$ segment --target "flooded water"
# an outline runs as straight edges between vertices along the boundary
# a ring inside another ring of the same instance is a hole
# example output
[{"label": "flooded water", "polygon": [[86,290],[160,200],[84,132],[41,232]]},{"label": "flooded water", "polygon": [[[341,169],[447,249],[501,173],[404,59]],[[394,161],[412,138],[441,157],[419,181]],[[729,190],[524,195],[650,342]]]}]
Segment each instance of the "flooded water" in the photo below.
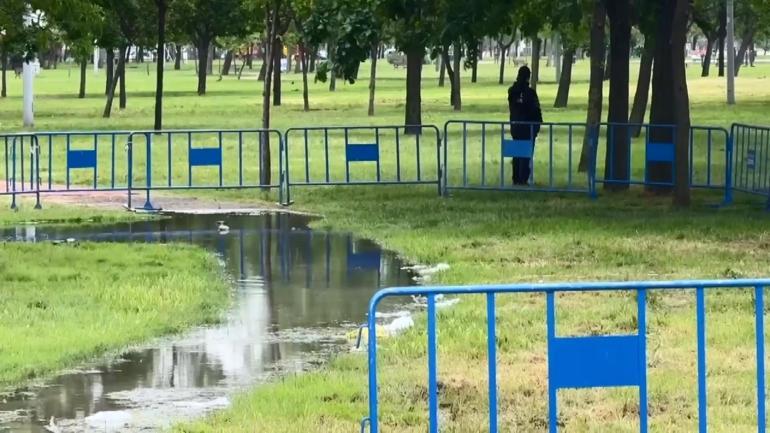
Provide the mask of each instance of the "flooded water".
[{"label": "flooded water", "polygon": [[[234,393],[279,376],[308,370],[321,364],[337,351],[350,350],[349,336],[365,318],[368,300],[378,287],[413,284],[414,277],[392,253],[382,250],[372,242],[354,239],[348,235],[310,230],[304,217],[285,215],[246,216],[178,216],[170,219],[103,226],[70,228],[20,227],[0,233],[3,239],[43,242],[68,239],[119,242],[187,242],[202,246],[217,253],[234,285],[233,303],[220,325],[190,330],[185,334],[158,339],[114,357],[64,373],[40,385],[0,395],[0,432],[43,432],[53,416],[55,429],[80,432],[159,431],[177,421],[198,417],[212,410],[227,407]],[[224,233],[218,229],[218,220],[224,220],[230,231]],[[397,310],[402,307],[387,304],[384,309]]]}]

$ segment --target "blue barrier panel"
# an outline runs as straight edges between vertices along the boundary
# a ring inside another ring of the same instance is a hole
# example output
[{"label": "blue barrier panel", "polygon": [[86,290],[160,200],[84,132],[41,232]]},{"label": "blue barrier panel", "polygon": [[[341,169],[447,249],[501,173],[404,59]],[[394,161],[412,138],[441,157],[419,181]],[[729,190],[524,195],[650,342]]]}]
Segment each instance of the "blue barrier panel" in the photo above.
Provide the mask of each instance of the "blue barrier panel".
[{"label": "blue barrier panel", "polygon": [[[573,192],[585,193],[594,196],[594,157],[597,137],[595,129],[579,123],[543,123],[539,125],[531,123],[496,121],[448,121],[444,127],[444,148],[442,173],[444,177],[442,182],[444,195],[453,190],[511,190]],[[581,152],[585,141],[585,152]],[[579,170],[582,164],[586,170]]]},{"label": "blue barrier panel", "polygon": [[418,126],[419,134],[408,133],[404,126],[315,127],[303,128],[291,128],[286,131],[286,160],[287,196],[290,200],[290,188],[301,186],[368,185],[437,185],[440,192],[440,150],[441,140],[438,128],[431,125]]},{"label": "blue barrier panel", "polygon": [[[596,181],[603,184],[641,185],[660,188],[672,188],[675,171],[675,154],[676,126],[671,125],[602,123],[599,135],[600,139],[597,158]],[[689,152],[690,158],[689,171],[690,187],[695,188],[717,189],[722,190],[727,188],[726,172],[730,139],[730,134],[725,128],[702,126],[691,126],[689,132]],[[609,162],[626,146],[628,159],[615,164]],[[614,146],[607,145],[614,142]]]},{"label": "blue barrier panel", "polygon": [[[695,288],[696,306],[697,382],[698,432],[706,433],[708,425],[706,334],[706,314],[705,291],[711,289],[753,289],[753,313],[756,353],[756,406],[757,432],[764,433],[766,424],[764,304],[764,289],[770,285],[770,279],[747,279],[743,280],[711,280],[530,284],[432,287],[405,287],[384,289],[376,293],[370,301],[368,312],[369,415],[361,423],[362,432],[368,427],[371,433],[378,433],[380,428],[377,346],[377,310],[380,303],[387,298],[412,296],[427,298],[428,410],[428,432],[440,432],[439,423],[438,353],[436,302],[438,296],[486,295],[487,304],[487,323],[489,422],[489,433],[497,433],[499,428],[497,348],[500,341],[496,329],[496,297],[502,294],[545,294],[548,361],[548,428],[550,433],[556,433],[559,425],[557,400],[557,390],[562,389],[636,387],[639,393],[639,431],[645,433],[648,427],[647,346],[647,293],[652,290],[669,292]],[[562,293],[599,292],[630,292],[635,292],[637,306],[636,333],[631,335],[581,336],[559,337],[556,332],[556,295]]]},{"label": "blue barrier panel", "polygon": [[730,160],[728,177],[733,190],[766,197],[766,206],[770,210],[770,127],[753,126],[740,124],[734,124],[731,129],[732,149]]},{"label": "blue barrier panel", "polygon": [[[4,189],[0,189],[0,195],[11,195],[11,209],[17,209],[17,194],[35,194],[36,198],[35,209],[41,209],[40,193],[41,189],[40,180],[40,148],[38,138],[33,134],[19,134],[4,137]],[[30,153],[26,159],[29,163],[28,170],[25,161],[26,153]]]},{"label": "blue barrier panel", "polygon": [[[28,158],[23,157],[29,150],[28,140],[34,139],[36,144],[40,188],[39,193],[72,193],[98,191],[120,191],[129,193],[129,208],[132,193],[142,192],[146,195],[144,208],[153,209],[149,193],[156,190],[211,189],[237,189],[254,188],[278,190],[280,197],[284,192],[283,135],[275,130],[240,129],[236,130],[188,130],[142,131],[40,132],[32,134],[15,134],[0,136],[5,145],[5,164],[0,164],[0,171],[5,170],[6,188],[0,194],[12,196],[19,193],[38,193],[20,184],[15,188],[11,187],[13,178],[31,186],[33,178],[26,170]],[[193,166],[220,166],[218,176],[202,175],[197,179],[190,179]],[[14,159],[14,140],[18,141]],[[17,174],[12,174],[15,166]]]}]

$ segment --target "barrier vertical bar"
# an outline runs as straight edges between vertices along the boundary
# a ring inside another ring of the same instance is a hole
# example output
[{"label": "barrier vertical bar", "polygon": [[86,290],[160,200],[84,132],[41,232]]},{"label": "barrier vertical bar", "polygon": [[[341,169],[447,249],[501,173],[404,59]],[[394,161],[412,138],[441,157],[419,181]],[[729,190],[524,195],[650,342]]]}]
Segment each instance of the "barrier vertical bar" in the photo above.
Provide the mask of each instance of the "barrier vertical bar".
[{"label": "barrier vertical bar", "polygon": [[98,169],[98,140],[97,135],[94,135],[94,158],[93,176],[94,178],[93,183],[94,191],[98,189],[97,177]]},{"label": "barrier vertical bar", "polygon": [[762,169],[760,175],[761,178],[760,183],[760,187],[763,191],[767,189],[767,181],[768,165],[770,165],[770,150],[767,145],[767,136],[770,136],[766,130],[762,130],[761,133],[761,139],[760,139],[763,151],[764,157],[764,164],[762,164]]},{"label": "barrier vertical bar", "polygon": [[8,136],[4,136],[4,158],[5,172],[4,170],[5,178],[5,185],[6,191],[10,191],[10,183],[9,166],[8,155],[9,157],[8,146]]},{"label": "barrier vertical bar", "polygon": [[324,128],[324,137],[325,153],[325,157],[326,183],[330,183],[329,155],[329,151],[328,132],[328,128]]},{"label": "barrier vertical bar", "polygon": [[[70,188],[70,179],[69,158],[69,154],[71,146],[71,135],[67,133],[66,140],[66,151],[67,157],[66,155],[67,160],[66,173],[66,189],[69,190]],[[14,145],[14,151],[15,149],[15,143]]]},{"label": "barrier vertical bar", "polygon": [[12,198],[11,209],[17,209],[16,198],[16,140],[16,136],[12,141],[12,163],[11,161],[12,169],[11,187],[12,193]]},{"label": "barrier vertical bar", "polygon": [[40,147],[39,140],[37,136],[33,136],[35,152],[34,156],[35,158],[35,173],[34,173],[36,189],[36,203],[34,207],[36,209],[42,209],[41,203],[40,192]]},{"label": "barrier vertical bar", "polygon": [[243,131],[238,131],[238,153],[239,165],[238,163],[239,169],[239,186],[243,186]]},{"label": "barrier vertical bar", "polygon": [[570,123],[567,127],[567,137],[568,135],[567,142],[567,187],[572,189],[572,124]]},{"label": "barrier vertical bar", "polygon": [[349,166],[350,168],[349,160],[347,156],[347,149],[349,144],[349,140],[348,127],[344,128],[344,145],[346,156],[346,183],[350,183],[350,175]]},{"label": "barrier vertical bar", "polygon": [[481,147],[481,185],[485,187],[485,179],[486,175],[485,164],[486,142],[486,122],[481,124],[482,129],[481,136],[482,136]]},{"label": "barrier vertical bar", "polygon": [[420,151],[420,143],[421,139],[420,138],[422,134],[422,130],[421,128],[418,134],[416,134],[416,149],[417,181],[421,181],[421,172]]},{"label": "barrier vertical bar", "polygon": [[20,136],[20,162],[21,178],[19,183],[21,186],[21,191],[24,192],[25,190],[25,163],[24,159],[25,155],[24,146],[24,136]]},{"label": "barrier vertical bar", "polygon": [[378,151],[378,157],[376,161],[376,176],[377,182],[380,182],[381,178],[380,160],[379,155],[380,144],[379,141],[379,128],[375,127],[376,140],[376,144]]},{"label": "barrier vertical bar", "polygon": [[726,140],[725,163],[725,188],[723,202],[724,205],[728,205],[732,203],[733,172],[733,162],[734,140],[734,136],[737,129],[736,125],[732,125],[730,132],[727,136]]},{"label": "barrier vertical bar", "polygon": [[[549,124],[549,186],[553,188],[553,124]],[[533,159],[534,157],[534,145],[533,147]],[[534,143],[534,135],[532,135],[533,141]],[[533,167],[534,169],[534,162]]]},{"label": "barrier vertical bar", "polygon": [[146,187],[147,185],[146,194],[146,201],[144,207],[145,210],[151,210],[152,208],[150,199],[152,180],[152,135],[149,133],[145,133],[146,147]]},{"label": "barrier vertical bar", "polygon": [[132,197],[131,195],[133,171],[132,167],[133,163],[133,134],[129,134],[127,144],[127,203],[127,207],[130,211],[132,208]]},{"label": "barrier vertical bar", "polygon": [[304,131],[304,148],[305,170],[305,182],[309,184],[309,152],[308,135],[308,131],[306,128]]},{"label": "barrier vertical bar", "polygon": [[36,135],[30,135],[30,186],[29,184],[30,191],[34,190],[35,164],[35,151]]},{"label": "barrier vertical bar", "polygon": [[462,151],[463,161],[463,186],[467,186],[467,124],[463,121],[463,147]]},{"label": "barrier vertical bar", "polygon": [[694,129],[690,128],[688,136],[689,136],[689,178],[690,186],[695,183],[694,161],[694,157],[695,133],[696,132]]},{"label": "barrier vertical bar", "polygon": [[[546,309],[547,319],[547,339],[549,343],[555,339],[556,333],[555,308],[555,296],[553,291],[548,291],[546,294],[546,301],[547,305]],[[557,388],[549,383],[548,387],[549,391],[549,398],[548,402],[549,418],[548,425],[549,429],[549,433],[557,433]],[[552,356],[549,352],[548,357]]]},{"label": "barrier vertical bar", "polygon": [[[223,186],[223,159],[222,155],[223,143],[223,135],[222,131],[218,131],[218,144],[220,156],[219,167],[219,187]],[[279,145],[279,155],[281,151],[281,150]]]},{"label": "barrier vertical bar", "polygon": [[396,161],[397,179],[400,183],[401,179],[401,175],[400,154],[400,131],[397,127],[395,132],[396,136]]},{"label": "barrier vertical bar", "polygon": [[638,320],[639,370],[641,377],[639,383],[639,392],[640,408],[639,412],[640,424],[640,433],[647,433],[648,429],[647,375],[646,340],[646,289],[640,289],[637,293]]},{"label": "barrier vertical bar", "polygon": [[528,180],[531,184],[531,186],[534,186],[535,180],[534,172],[535,172],[534,168],[535,146],[535,141],[534,124],[530,123],[529,128],[530,126],[530,139],[532,143],[532,154],[529,162],[530,172],[530,176]]},{"label": "barrier vertical bar", "polygon": [[712,147],[713,143],[712,138],[712,129],[708,128],[708,132],[707,161],[707,186],[711,186],[711,182],[712,174],[711,176],[712,154]]},{"label": "barrier vertical bar", "polygon": [[500,150],[500,174],[499,179],[501,189],[505,186],[505,161],[503,145],[505,138],[505,129],[504,125],[501,125],[500,136],[500,141],[501,145]]},{"label": "barrier vertical bar", "polygon": [[698,405],[699,433],[707,433],[707,396],[706,365],[705,306],[705,296],[703,287],[696,287],[696,310],[697,332],[698,381]]},{"label": "barrier vertical bar", "polygon": [[48,151],[49,149],[48,156],[48,189],[51,190],[52,188],[52,159],[53,161],[52,152],[52,135],[48,135]]},{"label": "barrier vertical bar", "polygon": [[172,132],[166,133],[167,139],[167,171],[168,181],[167,183],[169,187],[172,187],[173,170],[172,167]]},{"label": "barrier vertical bar", "polygon": [[490,291],[487,295],[487,314],[488,364],[489,386],[489,408],[490,406],[489,429],[490,433],[497,433],[498,428],[497,399],[497,379],[496,370],[497,366],[496,357],[496,319],[495,294]]},{"label": "barrier vertical bar", "polygon": [[762,145],[757,146],[758,142],[757,137],[758,139],[758,129],[755,128],[753,132],[754,132],[754,141],[753,139],[754,147],[755,168],[752,172],[752,178],[751,182],[753,190],[757,190],[757,186],[756,181],[757,177],[757,173],[760,169],[758,162],[761,158]]},{"label": "barrier vertical bar", "polygon": [[427,294],[428,336],[428,362],[429,384],[428,390],[429,420],[429,433],[438,433],[438,399],[437,376],[437,346],[436,323],[436,317],[435,294]]},{"label": "barrier vertical bar", "polygon": [[[192,187],[192,164],[191,164],[189,159],[192,151],[192,133],[188,131],[188,187]],[[260,159],[260,165],[261,163],[261,157]],[[260,170],[261,172],[261,168],[260,166]],[[261,145],[260,148],[261,150]]]},{"label": "barrier vertical bar", "polygon": [[110,133],[111,141],[111,174],[110,181],[111,189],[115,189],[115,170],[116,162],[115,164],[116,152],[116,137],[115,133]]},{"label": "barrier vertical bar", "polygon": [[766,429],[766,409],[765,370],[765,353],[764,330],[764,286],[755,286],[755,315],[756,337],[756,344],[757,348],[756,352],[757,374],[757,424],[759,433],[765,433]]}]

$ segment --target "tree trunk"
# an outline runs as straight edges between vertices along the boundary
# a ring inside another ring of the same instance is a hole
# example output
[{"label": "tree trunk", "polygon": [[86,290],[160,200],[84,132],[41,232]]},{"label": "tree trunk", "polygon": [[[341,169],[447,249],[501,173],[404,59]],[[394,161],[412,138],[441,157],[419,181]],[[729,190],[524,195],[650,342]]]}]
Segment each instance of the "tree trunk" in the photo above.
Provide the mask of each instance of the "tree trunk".
[{"label": "tree trunk", "polygon": [[653,36],[645,36],[645,40],[641,58],[637,86],[632,109],[629,121],[631,125],[631,133],[633,137],[639,137],[641,130],[641,124],[643,123],[648,103],[653,62],[655,51]]},{"label": "tree trunk", "polygon": [[0,80],[0,98],[7,98],[7,75],[6,71],[8,66],[8,55],[6,50],[4,44],[0,44],[0,66],[2,66],[2,70]]},{"label": "tree trunk", "polygon": [[[667,163],[649,164],[649,180],[653,182],[674,182],[675,188],[674,203],[686,207],[689,203],[689,136],[690,132],[689,101],[687,89],[684,51],[687,37],[687,24],[689,16],[689,0],[664,0],[659,20],[654,64],[652,101],[650,118],[652,124],[676,125],[676,133],[669,128],[654,128],[650,131],[651,139],[657,142],[673,143],[675,148],[675,166],[676,177],[674,178],[671,165]],[[650,187],[649,189],[660,191],[669,191],[668,187]]]},{"label": "tree trunk", "polygon": [[573,62],[575,54],[575,48],[570,46],[566,48],[563,54],[562,61],[561,75],[560,76],[558,89],[554,105],[555,108],[562,108],[567,107],[568,103],[572,72]]},{"label": "tree trunk", "polygon": [[720,11],[718,37],[719,38],[718,67],[718,77],[725,77],[725,43],[727,23],[726,24],[727,18],[726,5],[724,1],[721,2]]},{"label": "tree trunk", "polygon": [[112,107],[117,85],[120,77],[123,73],[125,66],[127,47],[122,45],[119,50],[119,55],[118,64],[113,76],[110,81],[110,86],[105,107],[103,114],[103,118],[109,118],[111,115],[111,111]]},{"label": "tree trunk", "polygon": [[115,62],[114,48],[107,48],[106,51],[105,74],[106,77],[105,82],[105,95],[109,95],[110,91],[112,87],[112,83],[115,73]]},{"label": "tree trunk", "polygon": [[305,63],[302,58],[306,55],[304,53],[304,49],[301,45],[299,46],[298,46],[296,51],[297,57],[297,61],[295,62],[294,69],[294,73],[301,73]]},{"label": "tree trunk", "polygon": [[273,65],[273,106],[281,106],[282,102],[282,86],[281,88],[282,81],[281,76],[282,78],[281,62],[283,50],[283,44],[276,34],[275,40],[275,44],[272,55],[274,64]]},{"label": "tree trunk", "polygon": [[627,127],[629,113],[629,91],[630,31],[630,6],[628,0],[615,0],[607,3],[607,13],[610,24],[610,60],[612,71],[610,82],[608,114],[608,123],[615,125],[608,127],[607,148],[605,164],[605,179],[614,181],[604,184],[605,189],[616,190],[627,189],[629,178],[630,145]]},{"label": "tree trunk", "polygon": [[[265,80],[267,68],[266,69],[267,63],[267,62],[264,58],[258,75],[258,81],[263,81]],[[262,51],[265,52],[267,51]]]},{"label": "tree trunk", "polygon": [[446,62],[444,57],[442,54],[440,61],[439,81],[438,86],[442,88],[445,86],[446,68]]},{"label": "tree trunk", "polygon": [[370,72],[369,93],[369,97],[368,116],[374,116],[375,112],[375,103],[376,81],[376,73],[379,43],[375,42],[372,46],[371,53],[371,68]]},{"label": "tree trunk", "polygon": [[542,47],[542,53],[546,58],[546,67],[551,67],[551,61],[552,57],[551,56],[548,52],[549,45],[548,42],[548,38],[546,38],[542,40],[543,49]]},{"label": "tree trunk", "polygon": [[156,4],[158,9],[158,17],[157,62],[156,84],[155,101],[155,110],[154,129],[158,131],[162,130],[163,98],[164,76],[164,70],[165,56],[163,55],[165,47],[166,18],[167,12],[167,0],[156,0]]},{"label": "tree trunk", "polygon": [[207,79],[207,72],[206,68],[209,63],[209,48],[210,42],[207,37],[200,39],[197,47],[198,53],[198,85],[197,92],[199,96],[206,95]]},{"label": "tree trunk", "polygon": [[612,52],[610,48],[610,51],[607,51],[607,57],[605,62],[605,66],[603,80],[606,81],[610,80],[612,73]]},{"label": "tree trunk", "polygon": [[182,46],[179,44],[175,44],[175,59],[174,70],[181,70],[182,56]]},{"label": "tree trunk", "polygon": [[127,51],[124,57],[124,66],[119,77],[119,88],[120,92],[119,101],[119,109],[124,110],[127,105],[126,82],[126,69],[125,65],[129,62],[128,53]]},{"label": "tree trunk", "polygon": [[83,59],[80,63],[80,81],[78,97],[80,99],[84,99],[86,94],[86,78],[88,63],[87,59]]},{"label": "tree trunk", "polygon": [[[676,125],[676,133],[669,128],[650,128],[650,140],[661,143],[672,143],[675,147],[675,160],[677,176],[675,180],[671,164],[665,163],[650,163],[648,167],[648,181],[655,183],[673,183],[677,184],[675,199],[677,203],[686,204],[689,198],[689,104],[686,84],[684,50],[686,39],[687,12],[682,10],[687,6],[687,0],[665,0],[661,9],[656,38],[659,42],[656,46],[652,82],[653,87],[650,114],[650,124]],[[672,189],[667,186],[648,186],[648,191],[667,192]]]},{"label": "tree trunk", "polygon": [[712,56],[713,47],[715,38],[711,34],[707,38],[707,46],[702,65],[702,72],[701,77],[708,77],[710,73],[710,69]]},{"label": "tree trunk", "polygon": [[500,51],[500,55],[499,57],[500,61],[499,74],[499,84],[501,85],[505,84],[505,60],[507,48],[509,48],[499,43],[498,47]]},{"label": "tree trunk", "polygon": [[541,40],[539,37],[534,37],[532,40],[532,58],[531,77],[530,84],[532,89],[536,90],[539,79],[539,66],[540,62]]},{"label": "tree trunk", "polygon": [[448,49],[445,48],[444,59],[445,57],[445,63],[450,80],[450,103],[455,111],[462,111],[461,88],[460,70],[461,64],[461,56],[459,48],[457,44],[453,44],[453,55],[451,61],[451,67],[448,53]]},{"label": "tree trunk", "polygon": [[233,61],[234,54],[233,50],[228,50],[226,53],[223,66],[222,67],[222,71],[221,75],[225,76],[229,76]]},{"label": "tree trunk", "polygon": [[308,72],[311,73],[315,73],[316,71],[317,55],[317,49],[313,49],[311,54],[310,56],[310,60],[308,68]]},{"label": "tree trunk", "polygon": [[253,69],[253,63],[254,47],[254,43],[250,43],[249,45],[247,58],[246,59],[245,65],[251,70]]},{"label": "tree trunk", "polygon": [[740,69],[744,62],[748,48],[753,44],[754,31],[751,27],[741,35],[741,43],[739,47],[735,61],[735,76],[737,77],[739,73]]},{"label": "tree trunk", "polygon": [[336,74],[334,66],[336,59],[336,54],[335,56],[336,48],[335,43],[328,43],[328,57],[330,66],[329,71],[329,91],[332,92],[336,91]]},{"label": "tree trunk", "polygon": [[472,65],[472,70],[471,83],[477,83],[478,69],[478,64],[481,58],[481,54],[483,50],[483,45],[482,47],[480,43],[479,46],[478,51]]},{"label": "tree trunk", "polygon": [[[273,67],[274,63],[273,58],[277,55],[273,52],[276,45],[276,36],[277,16],[280,5],[280,0],[276,0],[272,10],[267,19],[267,29],[268,34],[265,52],[265,60],[264,62],[266,69],[263,91],[263,99],[262,128],[266,130],[270,128],[271,93],[272,85]],[[260,185],[270,185],[271,179],[270,135],[266,133],[261,135],[260,140]]]},{"label": "tree trunk", "polygon": [[305,46],[303,45],[300,52],[300,58],[302,65],[303,92],[303,108],[305,112],[310,111],[309,98],[308,75],[308,58],[309,54],[307,51]]},{"label": "tree trunk", "polygon": [[590,31],[590,79],[586,128],[579,165],[579,172],[587,172],[593,162],[591,156],[592,137],[593,129],[597,128],[601,121],[603,97],[603,81],[605,54],[605,21],[606,13],[604,0],[593,0],[593,7]]},{"label": "tree trunk", "polygon": [[213,62],[216,55],[216,51],[214,45],[215,44],[209,43],[208,45],[207,58],[207,62],[205,63],[206,67],[206,74],[209,75],[213,75]]},{"label": "tree trunk", "polygon": [[421,78],[423,63],[425,52],[424,47],[412,47],[406,51],[407,63],[406,97],[405,114],[405,124],[407,127],[406,132],[412,134],[420,134],[422,122],[421,117]]}]

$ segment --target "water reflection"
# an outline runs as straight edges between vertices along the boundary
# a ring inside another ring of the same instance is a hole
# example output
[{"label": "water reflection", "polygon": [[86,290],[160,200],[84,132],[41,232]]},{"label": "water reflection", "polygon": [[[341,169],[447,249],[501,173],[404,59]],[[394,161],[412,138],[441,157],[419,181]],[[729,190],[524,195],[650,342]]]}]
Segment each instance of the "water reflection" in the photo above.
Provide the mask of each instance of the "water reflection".
[{"label": "water reflection", "polygon": [[[394,254],[380,250],[376,244],[339,234],[310,230],[304,218],[287,215],[253,217],[183,216],[162,220],[84,228],[23,227],[2,232],[3,238],[31,242],[72,238],[81,241],[140,242],[189,242],[216,251],[234,282],[234,302],[221,325],[193,330],[183,335],[161,340],[85,370],[62,374],[40,388],[15,393],[0,400],[0,432],[42,432],[50,417],[55,417],[58,426],[65,431],[124,431],[157,430],[180,418],[199,416],[209,410],[226,406],[233,391],[267,380],[275,375],[301,371],[316,365],[345,345],[345,330],[362,320],[369,299],[378,286],[411,284],[412,279]],[[216,222],[223,219],[231,229],[228,234],[220,234]]]}]

